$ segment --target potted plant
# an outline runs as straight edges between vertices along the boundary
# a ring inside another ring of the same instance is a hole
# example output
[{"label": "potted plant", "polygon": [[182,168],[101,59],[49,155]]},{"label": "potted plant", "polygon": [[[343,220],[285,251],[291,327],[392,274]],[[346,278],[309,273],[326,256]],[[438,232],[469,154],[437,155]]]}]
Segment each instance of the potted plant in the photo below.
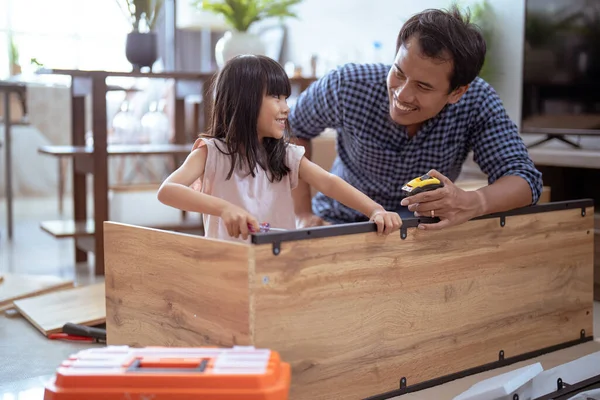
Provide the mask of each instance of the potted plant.
[{"label": "potted plant", "polygon": [[191,0],[192,5],[203,11],[208,11],[222,15],[231,28],[217,43],[215,49],[215,56],[218,67],[222,67],[226,61],[240,54],[265,54],[266,50],[264,45],[258,36],[249,32],[249,28],[256,22],[264,19],[276,17],[282,18],[287,17],[298,17],[295,13],[291,11],[291,7],[301,2],[301,0]]},{"label": "potted plant", "polygon": [[151,69],[158,57],[157,50],[157,39],[154,30],[158,16],[165,0],[116,0],[120,8],[122,9],[132,28],[126,39],[126,57],[135,70],[139,70],[143,67],[148,67]]}]

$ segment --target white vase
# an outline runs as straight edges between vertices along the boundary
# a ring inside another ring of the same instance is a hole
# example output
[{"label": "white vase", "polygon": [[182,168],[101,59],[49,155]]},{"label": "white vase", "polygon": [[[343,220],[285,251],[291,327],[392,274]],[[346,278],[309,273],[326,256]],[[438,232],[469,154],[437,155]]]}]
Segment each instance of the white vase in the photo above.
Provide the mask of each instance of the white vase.
[{"label": "white vase", "polygon": [[266,49],[264,44],[258,35],[246,32],[231,31],[227,31],[221,39],[216,43],[215,50],[215,57],[218,67],[222,68],[225,63],[232,58],[238,55],[246,54],[265,55]]}]

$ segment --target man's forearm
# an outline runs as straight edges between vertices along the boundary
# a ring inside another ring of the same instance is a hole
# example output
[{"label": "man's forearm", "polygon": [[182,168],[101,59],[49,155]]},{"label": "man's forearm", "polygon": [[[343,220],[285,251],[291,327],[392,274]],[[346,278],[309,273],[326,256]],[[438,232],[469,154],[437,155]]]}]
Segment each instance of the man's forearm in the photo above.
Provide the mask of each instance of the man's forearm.
[{"label": "man's forearm", "polygon": [[504,176],[495,181],[492,185],[489,185],[477,190],[481,200],[481,207],[477,215],[483,215],[506,211],[531,205],[532,199],[532,191],[527,181],[519,176]]},{"label": "man's forearm", "polygon": [[[311,197],[312,199],[310,186],[305,182],[299,178],[297,186],[292,192],[293,202],[294,200],[294,208],[296,215],[312,214]],[[310,140],[297,138],[292,142],[298,145],[302,145],[305,149],[305,157],[310,160],[312,151],[312,145]]]}]

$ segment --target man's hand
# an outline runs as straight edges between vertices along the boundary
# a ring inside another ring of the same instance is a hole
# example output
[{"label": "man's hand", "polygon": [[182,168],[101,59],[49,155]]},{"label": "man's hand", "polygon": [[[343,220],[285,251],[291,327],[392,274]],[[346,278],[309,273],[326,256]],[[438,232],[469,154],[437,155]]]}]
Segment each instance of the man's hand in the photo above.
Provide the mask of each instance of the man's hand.
[{"label": "man's hand", "polygon": [[296,216],[296,220],[297,228],[304,228],[322,226],[331,225],[330,223],[311,213],[304,213]]},{"label": "man's hand", "polygon": [[419,224],[418,228],[428,230],[439,230],[451,226],[458,225],[483,214],[484,206],[484,197],[482,193],[475,191],[465,191],[456,186],[452,181],[437,171],[432,169],[428,174],[440,180],[444,185],[444,187],[432,191],[420,193],[406,198],[402,200],[401,205],[408,206],[409,210],[415,212],[415,216],[438,217],[441,222],[430,224]]}]

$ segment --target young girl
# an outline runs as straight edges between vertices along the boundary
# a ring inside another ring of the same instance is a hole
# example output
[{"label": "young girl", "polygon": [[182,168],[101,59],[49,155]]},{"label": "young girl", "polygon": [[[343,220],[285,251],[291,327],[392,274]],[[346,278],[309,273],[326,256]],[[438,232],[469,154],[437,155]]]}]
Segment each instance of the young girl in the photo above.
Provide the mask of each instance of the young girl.
[{"label": "young girl", "polygon": [[244,55],[230,60],[220,72],[216,82],[216,96],[212,114],[212,123],[207,135],[201,135],[185,162],[164,181],[158,192],[158,200],[165,204],[179,209],[203,214],[205,236],[218,239],[246,241],[251,231],[259,231],[259,222],[269,223],[271,227],[289,230],[296,229],[292,192],[300,178],[326,195],[361,212],[378,225],[378,234],[388,234],[399,229],[402,222],[397,213],[389,212],[340,178],[324,170],[304,157],[304,147],[291,144],[287,119],[289,108],[286,101],[291,92],[290,82],[283,68],[273,60],[265,56]]}]

